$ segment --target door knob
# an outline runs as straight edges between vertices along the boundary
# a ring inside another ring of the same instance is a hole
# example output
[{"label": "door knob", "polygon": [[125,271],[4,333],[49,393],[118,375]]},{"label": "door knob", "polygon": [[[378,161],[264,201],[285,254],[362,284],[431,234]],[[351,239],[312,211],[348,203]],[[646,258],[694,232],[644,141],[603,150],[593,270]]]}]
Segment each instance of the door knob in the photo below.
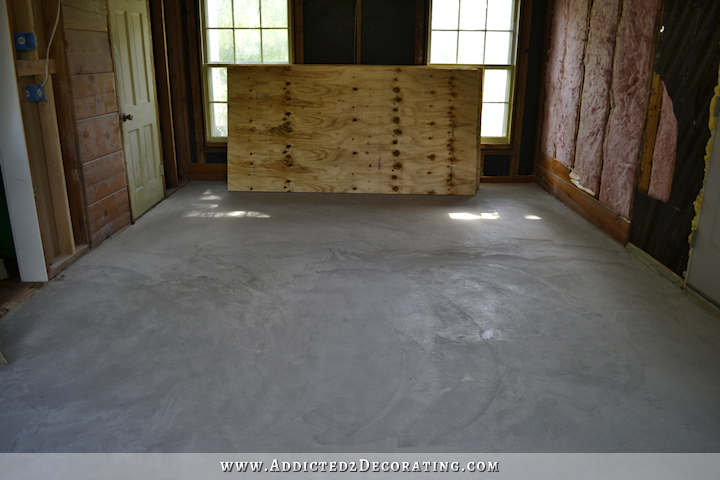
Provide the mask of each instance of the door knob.
[{"label": "door knob", "polygon": [[131,120],[132,122],[133,118],[133,115],[131,114],[123,114],[122,117],[123,121]]}]

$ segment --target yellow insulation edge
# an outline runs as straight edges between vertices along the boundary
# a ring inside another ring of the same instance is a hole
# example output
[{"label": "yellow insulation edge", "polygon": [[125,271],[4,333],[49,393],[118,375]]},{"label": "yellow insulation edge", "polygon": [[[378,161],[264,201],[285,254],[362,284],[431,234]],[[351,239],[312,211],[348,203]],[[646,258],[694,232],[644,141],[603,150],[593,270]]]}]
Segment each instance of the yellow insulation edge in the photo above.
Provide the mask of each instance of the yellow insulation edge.
[{"label": "yellow insulation edge", "polygon": [[[720,100],[720,68],[719,66],[718,75],[718,84],[715,88],[713,98],[710,105],[710,116],[708,124],[710,129],[711,135],[706,146],[704,177],[703,185],[694,203],[695,216],[692,221],[691,230],[689,241],[692,244],[693,233],[697,230],[699,214],[704,200],[704,196],[705,180],[707,176],[708,165],[711,154],[713,150],[714,133],[717,126],[718,118],[715,114],[717,104]],[[692,254],[692,248],[690,253]]]}]

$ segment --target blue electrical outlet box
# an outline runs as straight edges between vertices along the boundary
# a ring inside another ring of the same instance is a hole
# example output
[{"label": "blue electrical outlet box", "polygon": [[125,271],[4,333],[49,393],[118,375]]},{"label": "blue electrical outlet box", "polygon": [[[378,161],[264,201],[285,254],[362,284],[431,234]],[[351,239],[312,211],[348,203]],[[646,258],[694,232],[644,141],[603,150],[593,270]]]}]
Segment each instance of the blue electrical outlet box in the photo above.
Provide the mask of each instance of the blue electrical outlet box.
[{"label": "blue electrical outlet box", "polygon": [[37,47],[36,41],[36,37],[34,33],[26,32],[19,32],[14,34],[14,41],[16,50],[20,51],[29,50],[35,50]]},{"label": "blue electrical outlet box", "polygon": [[44,94],[44,88],[40,85],[29,85],[25,87],[27,100],[30,102],[37,102],[46,100]]}]

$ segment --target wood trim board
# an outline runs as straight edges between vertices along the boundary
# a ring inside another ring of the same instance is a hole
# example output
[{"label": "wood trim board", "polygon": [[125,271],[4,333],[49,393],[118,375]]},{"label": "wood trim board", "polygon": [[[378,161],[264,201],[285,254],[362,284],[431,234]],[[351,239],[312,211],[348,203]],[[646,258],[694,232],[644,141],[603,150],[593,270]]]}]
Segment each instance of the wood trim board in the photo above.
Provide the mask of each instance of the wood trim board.
[{"label": "wood trim board", "polygon": [[579,189],[569,181],[569,176],[565,175],[560,167],[567,168],[556,160],[542,154],[536,162],[535,178],[538,184],[547,191],[591,223],[598,227],[609,236],[623,245],[627,245],[629,232],[630,222],[619,214],[593,197]]}]

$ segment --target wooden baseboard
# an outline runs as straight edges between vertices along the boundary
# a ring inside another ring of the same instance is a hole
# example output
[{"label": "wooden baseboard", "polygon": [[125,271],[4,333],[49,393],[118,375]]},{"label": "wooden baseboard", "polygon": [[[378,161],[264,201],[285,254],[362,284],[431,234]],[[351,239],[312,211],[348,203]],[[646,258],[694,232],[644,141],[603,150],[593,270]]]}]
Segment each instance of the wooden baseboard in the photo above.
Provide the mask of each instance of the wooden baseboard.
[{"label": "wooden baseboard", "polygon": [[45,284],[41,282],[28,282],[26,283],[22,283],[20,287],[13,294],[11,298],[1,304],[0,305],[0,317],[2,317],[18,306],[25,300],[34,294],[38,289]]},{"label": "wooden baseboard", "polygon": [[541,154],[541,158],[536,162],[536,181],[543,188],[591,223],[595,225],[612,238],[623,245],[627,245],[629,233],[630,222],[614,211],[577,187],[569,181],[569,173],[563,174],[563,169],[570,171],[554,159]]},{"label": "wooden baseboard", "polygon": [[682,289],[684,285],[684,279],[679,276],[646,252],[631,243],[627,243],[627,248],[628,252],[647,266],[654,270],[660,275],[668,280],[675,286]]},{"label": "wooden baseboard", "polygon": [[61,272],[64,269],[75,261],[83,255],[89,250],[89,246],[86,243],[82,245],[77,245],[75,253],[71,255],[64,255],[57,258],[50,264],[49,269],[49,279],[51,279]]},{"label": "wooden baseboard", "polygon": [[227,164],[193,163],[188,165],[188,173],[190,180],[209,181],[227,181]]},{"label": "wooden baseboard", "polygon": [[532,183],[536,180],[534,175],[511,175],[507,176],[479,176],[479,183]]},{"label": "wooden baseboard", "polygon": [[702,293],[686,283],[682,289],[692,298],[700,304],[716,315],[720,316],[720,307],[713,301],[708,298]]}]

